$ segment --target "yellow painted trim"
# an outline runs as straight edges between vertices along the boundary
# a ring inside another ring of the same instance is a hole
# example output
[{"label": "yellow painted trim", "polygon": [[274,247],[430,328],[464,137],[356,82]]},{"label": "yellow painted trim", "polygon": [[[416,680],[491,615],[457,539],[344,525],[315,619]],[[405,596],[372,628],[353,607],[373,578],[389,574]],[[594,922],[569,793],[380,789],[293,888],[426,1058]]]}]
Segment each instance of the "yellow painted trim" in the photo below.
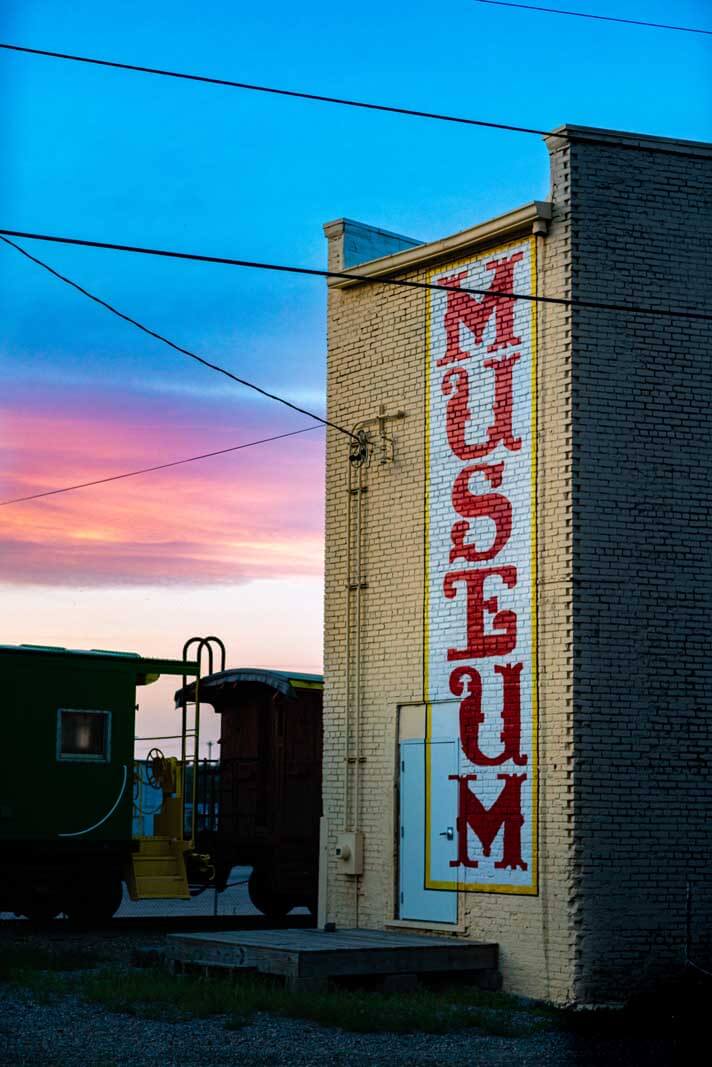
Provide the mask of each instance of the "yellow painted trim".
[{"label": "yellow painted trim", "polygon": [[[430,879],[430,846],[431,766],[429,741],[432,733],[432,703],[429,699],[429,519],[430,443],[431,314],[432,292],[428,292],[426,299],[425,483],[424,607],[424,664],[423,668],[424,688],[423,696],[426,710],[425,747],[425,889],[534,896],[538,894],[538,798],[538,684],[537,547],[538,399],[537,302],[531,301],[530,345],[531,355],[531,485],[530,508],[531,566],[531,674],[532,696],[531,745],[532,790],[532,883],[527,886],[515,886],[435,881]],[[451,263],[440,264],[427,272],[427,281],[431,282],[434,277],[526,243],[527,238],[520,238],[491,247],[478,254],[468,256]],[[528,238],[530,253],[531,295],[537,295],[538,271],[536,238],[532,234]]]},{"label": "yellow painted trim", "polygon": [[[431,766],[429,741],[431,734],[431,705],[429,701],[429,629],[430,583],[429,562],[430,556],[429,545],[430,529],[429,516],[430,494],[430,428],[431,412],[430,408],[431,356],[432,297],[430,290],[426,295],[426,328],[425,332],[426,348],[425,415],[425,476],[424,558],[423,665],[423,700],[425,705],[425,830],[424,868],[425,886],[428,886],[430,867],[430,792]],[[431,270],[426,273],[426,281],[431,281],[435,271]]]},{"label": "yellow painted trim", "polygon": [[[532,772],[532,893],[538,893],[539,871],[539,804],[538,717],[539,713],[538,698],[538,331],[537,302],[531,301],[531,352],[532,356],[531,379],[531,513],[531,629],[532,743],[531,755]],[[538,295],[537,239],[533,235],[529,237],[530,250],[531,294]]]},{"label": "yellow painted trim", "polygon": [[323,690],[323,682],[308,681],[293,679],[290,678],[289,681],[291,686],[296,689]]},{"label": "yellow painted trim", "polygon": [[498,894],[521,895],[536,896],[538,892],[537,886],[511,886],[498,884],[492,885],[488,883],[470,884],[459,882],[450,882],[432,881],[425,883],[425,889],[447,890],[461,892],[478,892]]}]

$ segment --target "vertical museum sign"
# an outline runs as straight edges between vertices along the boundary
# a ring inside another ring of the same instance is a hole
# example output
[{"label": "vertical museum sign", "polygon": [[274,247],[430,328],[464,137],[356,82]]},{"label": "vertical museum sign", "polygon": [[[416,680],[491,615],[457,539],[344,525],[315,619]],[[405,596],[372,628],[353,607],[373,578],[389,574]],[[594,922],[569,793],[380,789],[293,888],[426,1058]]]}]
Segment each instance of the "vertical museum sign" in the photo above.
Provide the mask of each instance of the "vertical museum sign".
[{"label": "vertical museum sign", "polygon": [[536,280],[534,240],[525,239],[431,273],[430,281],[454,288],[429,291],[428,337],[426,603],[425,683],[429,741],[458,738],[458,772],[441,782],[428,772],[428,834],[437,833],[444,808],[455,831],[452,856],[436,869],[428,851],[426,886],[433,888],[529,893],[537,892],[536,611],[536,302],[498,295],[509,292],[534,295]]}]

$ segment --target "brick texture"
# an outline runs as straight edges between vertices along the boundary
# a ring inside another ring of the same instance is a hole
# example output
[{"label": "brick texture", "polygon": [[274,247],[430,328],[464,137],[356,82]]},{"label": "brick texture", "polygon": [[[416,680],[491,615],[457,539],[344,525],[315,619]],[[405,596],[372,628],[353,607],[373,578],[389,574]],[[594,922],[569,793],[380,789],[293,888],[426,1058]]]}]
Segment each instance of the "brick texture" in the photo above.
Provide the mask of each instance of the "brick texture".
[{"label": "brick texture", "polygon": [[[709,331],[701,324],[541,305],[538,314],[539,895],[530,897],[493,893],[460,893],[458,934],[498,942],[506,988],[561,1003],[619,998],[655,970],[683,960],[686,881],[694,882],[693,948],[707,958],[703,932],[711,928],[710,850],[710,558],[704,535],[709,530],[710,390]],[[348,438],[328,430],[326,534],[324,808],[328,827],[325,917],[340,924],[379,927],[396,917],[398,706],[423,700],[424,444],[426,293],[370,284],[329,289],[328,418],[345,427],[402,409],[406,417],[391,424],[395,461],[379,464],[378,448],[364,475],[360,626],[361,764],[346,761],[356,753],[353,697],[356,680],[355,591],[348,592],[347,556],[354,576],[355,534],[348,526]],[[710,186],[710,149],[631,137],[629,149],[613,147],[605,132],[575,130],[572,143],[550,138],[552,219],[546,236],[537,237],[540,295],[700,307],[709,299],[711,240],[702,214]],[[364,875],[342,874],[334,855],[336,833],[353,825],[356,773],[361,781],[356,824],[365,833]],[[343,265],[343,228],[330,223],[329,264],[335,270]],[[400,276],[425,281],[427,265],[409,261]],[[503,239],[474,237],[457,258]],[[347,738],[347,646],[350,650],[351,728]]]},{"label": "brick texture", "polygon": [[[578,310],[573,313],[573,563],[575,804],[574,823],[575,871],[580,890],[576,992],[579,999],[615,998],[635,985],[682,964],[685,955],[687,882],[692,892],[691,955],[710,965],[712,918],[712,713],[709,706],[712,689],[712,556],[709,543],[712,496],[712,323]],[[574,142],[569,152],[571,173],[572,295],[581,299],[712,310],[712,147],[655,143],[632,150],[607,145]]]}]

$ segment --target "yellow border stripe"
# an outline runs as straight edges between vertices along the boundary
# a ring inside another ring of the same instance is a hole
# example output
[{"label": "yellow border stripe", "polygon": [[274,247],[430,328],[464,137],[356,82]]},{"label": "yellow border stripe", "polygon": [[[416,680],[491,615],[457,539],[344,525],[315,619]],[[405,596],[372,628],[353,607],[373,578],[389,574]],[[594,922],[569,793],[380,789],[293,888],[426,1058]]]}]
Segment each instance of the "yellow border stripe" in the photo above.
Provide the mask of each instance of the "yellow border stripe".
[{"label": "yellow border stripe", "polygon": [[[428,884],[430,867],[430,790],[431,768],[429,739],[431,735],[431,707],[429,701],[429,646],[430,574],[429,570],[430,552],[430,523],[429,519],[430,497],[430,394],[431,372],[430,364],[432,303],[431,292],[426,292],[426,371],[425,394],[425,476],[424,564],[423,667],[423,699],[425,703],[425,865],[424,875],[426,888]],[[433,272],[428,272],[426,276],[429,281]]]}]

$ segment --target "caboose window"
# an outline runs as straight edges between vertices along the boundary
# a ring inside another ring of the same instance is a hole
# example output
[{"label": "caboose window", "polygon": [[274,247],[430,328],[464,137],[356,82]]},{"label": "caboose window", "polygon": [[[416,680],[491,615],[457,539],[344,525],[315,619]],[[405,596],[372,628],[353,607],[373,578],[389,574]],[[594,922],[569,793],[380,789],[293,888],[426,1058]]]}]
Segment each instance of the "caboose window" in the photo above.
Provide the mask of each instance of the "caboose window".
[{"label": "caboose window", "polygon": [[58,709],[58,747],[57,756],[59,760],[109,762],[110,713],[106,711],[90,710]]}]

